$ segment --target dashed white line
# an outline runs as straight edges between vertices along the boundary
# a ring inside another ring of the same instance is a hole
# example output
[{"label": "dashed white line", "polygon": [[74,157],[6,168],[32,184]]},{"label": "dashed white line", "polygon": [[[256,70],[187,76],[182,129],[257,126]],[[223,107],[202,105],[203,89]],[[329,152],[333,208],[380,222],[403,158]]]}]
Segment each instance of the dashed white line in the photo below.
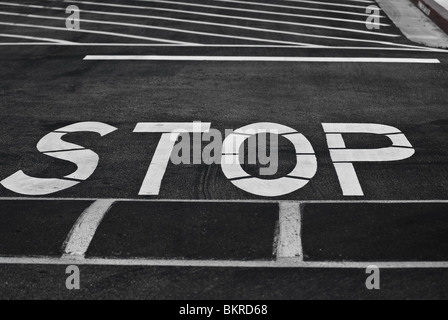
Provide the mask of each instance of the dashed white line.
[{"label": "dashed white line", "polygon": [[336,57],[332,58],[328,57],[265,57],[243,56],[169,56],[147,55],[87,55],[83,60],[90,61],[124,60],[145,61],[217,61],[228,62],[232,61],[243,62],[308,62],[331,63],[401,63],[424,64],[437,64],[441,61],[437,59],[402,58],[346,58]]},{"label": "dashed white line", "polygon": [[97,230],[102,220],[113,204],[115,200],[98,200],[84,211],[78,220],[67,238],[64,250],[64,254],[67,256],[79,259],[84,257]]}]

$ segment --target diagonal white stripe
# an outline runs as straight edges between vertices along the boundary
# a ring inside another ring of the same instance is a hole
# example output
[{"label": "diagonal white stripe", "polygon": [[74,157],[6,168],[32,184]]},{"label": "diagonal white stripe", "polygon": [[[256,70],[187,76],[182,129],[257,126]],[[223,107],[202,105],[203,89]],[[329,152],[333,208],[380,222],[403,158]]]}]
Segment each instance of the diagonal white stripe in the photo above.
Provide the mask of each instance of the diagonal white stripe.
[{"label": "diagonal white stripe", "polygon": [[[351,5],[342,3],[330,2],[317,1],[303,0],[281,0],[284,1],[289,2],[300,3],[315,4],[327,6],[334,6],[338,7],[353,8],[364,9],[367,7],[365,6],[355,5]],[[226,2],[225,0],[211,0],[213,1]],[[248,4],[252,4],[255,2],[245,2]]]},{"label": "diagonal white stripe", "polygon": [[[272,4],[263,3],[258,5],[260,6],[271,7],[287,9],[291,9],[303,11],[307,11],[322,12],[342,14],[349,15],[363,16],[367,17],[372,15],[369,14],[361,13],[345,11],[337,10],[333,10],[318,8],[301,7],[272,5]],[[178,5],[185,6],[206,8],[227,10],[236,11],[248,11],[248,9],[240,9],[232,7],[215,6],[211,5],[206,5],[194,3],[172,1],[158,0],[133,0],[135,1],[156,3]],[[232,3],[248,4],[243,2],[237,1],[232,1]],[[381,16],[379,17],[383,18],[386,16]],[[70,2],[65,0],[64,0],[66,2]]]},{"label": "diagonal white stripe", "polygon": [[84,257],[97,230],[104,217],[114,203],[114,200],[98,200],[83,212],[78,220],[75,224],[66,240],[64,250],[64,254],[76,257]]},{"label": "diagonal white stripe", "polygon": [[[130,17],[137,17],[157,20],[172,21],[190,24],[204,25],[217,26],[221,27],[239,29],[272,33],[299,34],[285,31],[243,26],[237,25],[200,21],[165,17],[148,15],[140,15],[119,13],[85,10],[81,10],[81,12],[92,13],[100,15],[125,16]],[[357,29],[344,28],[329,26],[315,24],[286,22],[257,19],[242,19],[245,20],[252,20],[262,22],[273,22],[319,29],[336,30],[346,32],[365,34],[369,34],[381,37],[401,37],[400,35],[361,30]],[[43,7],[43,9],[47,9],[61,11],[65,11],[65,9],[61,8]],[[131,26],[147,27],[146,25],[136,24],[125,24]],[[26,14],[20,14],[29,17],[42,17],[42,16]],[[94,20],[80,20],[83,21],[93,21],[98,22]],[[5,5],[2,1],[0,5]]]},{"label": "diagonal white stripe", "polygon": [[[253,37],[247,37],[228,35],[214,33],[194,31],[187,30],[183,29],[163,27],[156,26],[150,25],[146,25],[105,21],[82,19],[79,21],[84,22],[97,24],[114,25],[133,27],[167,31],[173,32],[215,37],[234,39],[254,41],[261,42],[282,44],[305,45],[310,45],[307,43],[289,41],[285,41],[270,39],[264,39]],[[57,20],[67,20],[64,18],[27,14],[14,13],[8,12],[1,12],[0,10],[0,15],[4,15],[19,16],[23,17],[40,19]],[[83,29],[75,31],[83,32],[85,30]],[[262,29],[263,31],[270,32],[270,31]],[[283,31],[278,33],[284,33]],[[170,42],[176,42],[175,40]]]},{"label": "diagonal white stripe", "polygon": [[130,35],[112,32],[100,31],[84,29],[78,30],[68,30],[65,28],[48,26],[42,25],[26,24],[18,23],[0,22],[0,25],[14,26],[18,27],[35,28],[52,30],[56,30],[74,32],[74,31],[79,32],[93,34],[98,34],[103,35],[120,37],[152,41],[165,43],[178,44],[195,45],[199,45],[199,44],[184,42],[175,41],[157,38]]},{"label": "diagonal white stripe", "polygon": [[[299,45],[307,46],[311,44],[300,42],[286,41],[248,37],[233,36],[206,32],[191,31],[182,29],[161,27],[152,26],[136,24],[123,23],[107,21],[102,21],[82,19],[81,21],[98,24],[117,25],[135,27],[159,30],[207,36],[246,40],[262,42],[282,44]],[[324,39],[329,39],[341,41],[360,42],[405,47],[416,47],[416,46],[400,44],[386,41],[369,40],[353,38],[338,37],[314,35],[314,34],[299,33],[282,31],[274,31],[267,29],[261,29],[265,32],[270,32],[305,37]],[[0,12],[0,15],[6,15],[21,16],[31,18],[56,20],[65,20],[65,18],[35,15],[4,12]],[[82,29],[76,31],[83,32]]]},{"label": "diagonal white stripe", "polygon": [[[183,14],[204,16],[246,21],[251,21],[282,24],[289,25],[301,25],[294,22],[277,20],[246,17],[217,14],[193,11],[171,9],[151,7],[146,7],[126,5],[118,5],[106,3],[96,4],[98,3],[92,2],[71,0],[69,1],[65,1],[71,3],[89,5],[112,7],[145,9],[164,12],[183,13]],[[311,19],[333,21],[352,23],[365,25],[365,20],[344,19],[318,16],[294,14],[286,14],[280,13],[277,15],[286,16],[291,16]],[[107,15],[113,15],[129,17],[150,17],[152,16],[138,14],[122,13],[102,11],[83,10],[83,12]],[[57,7],[50,7],[37,5],[33,5],[12,3],[0,2],[0,5],[10,6],[25,7],[40,9],[48,9],[65,11],[65,9]],[[390,24],[380,23],[377,25],[387,27],[391,26]]]},{"label": "diagonal white stripe", "polygon": [[0,33],[0,37],[14,38],[21,39],[37,40],[46,41],[54,43],[65,44],[77,44],[74,42],[68,41],[51,38],[40,37],[28,36],[22,35],[10,34]]}]

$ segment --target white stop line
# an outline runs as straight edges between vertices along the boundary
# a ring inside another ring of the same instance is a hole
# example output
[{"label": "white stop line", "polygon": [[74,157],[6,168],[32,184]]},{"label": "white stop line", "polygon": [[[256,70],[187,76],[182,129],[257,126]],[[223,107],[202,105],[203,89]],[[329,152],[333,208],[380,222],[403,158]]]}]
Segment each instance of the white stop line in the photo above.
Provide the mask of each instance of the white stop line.
[{"label": "white stop line", "polygon": [[150,55],[88,55],[83,59],[86,61],[112,61],[116,60],[129,61],[200,61],[245,62],[307,62],[330,63],[399,63],[422,64],[439,64],[440,60],[436,59],[402,58],[383,58],[339,57],[268,57],[246,56],[172,56]]}]

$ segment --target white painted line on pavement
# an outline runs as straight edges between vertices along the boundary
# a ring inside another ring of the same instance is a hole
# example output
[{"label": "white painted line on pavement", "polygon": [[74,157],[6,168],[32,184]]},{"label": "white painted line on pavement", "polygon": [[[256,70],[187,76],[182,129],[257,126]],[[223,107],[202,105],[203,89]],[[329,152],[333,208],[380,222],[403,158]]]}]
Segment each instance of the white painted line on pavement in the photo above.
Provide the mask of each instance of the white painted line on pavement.
[{"label": "white painted line on pavement", "polygon": [[[240,11],[249,12],[249,9],[243,9],[231,7],[206,5],[194,3],[182,2],[167,1],[157,0],[134,0],[139,1],[165,4],[186,6],[195,7],[205,8],[226,10],[235,11]],[[369,14],[352,12],[336,10],[330,10],[318,8],[301,7],[287,6],[282,6],[267,4],[262,4],[263,6],[272,7],[278,7],[288,9],[296,9],[302,11],[309,11],[318,12],[333,13],[349,15],[360,16],[367,17],[372,15]],[[65,2],[72,2],[72,0],[65,0]],[[385,16],[378,16],[381,18],[385,18]],[[48,0],[46,1],[52,1]]]},{"label": "white painted line on pavement", "polygon": [[[51,45],[53,46],[58,44],[52,43],[42,42],[7,42],[1,43],[0,41],[0,46],[37,46]],[[70,46],[73,46],[73,44],[70,44]]]},{"label": "white painted line on pavement", "polygon": [[[235,16],[211,13],[186,10],[151,7],[136,6],[130,5],[122,5],[106,3],[99,3],[84,1],[66,0],[66,2],[89,5],[112,7],[136,9],[143,9],[174,13],[181,13],[191,15],[198,15],[203,16],[250,21],[271,21],[277,23],[276,20],[267,20],[247,17]],[[320,20],[333,21],[352,23],[365,25],[365,19],[361,20],[346,19],[312,15],[294,14],[288,13],[241,9],[235,8],[237,9],[233,11],[244,12],[259,13],[264,14],[282,16],[303,18]],[[17,4],[13,4],[2,2],[0,4],[11,6],[21,6],[38,8],[43,6]],[[120,13],[120,15],[136,16],[137,17],[141,15]],[[382,23],[377,24],[383,26],[390,27],[390,24]],[[278,21],[278,23],[290,24],[290,22],[284,21]],[[87,12],[87,10],[83,10],[81,11]]]},{"label": "white painted line on pavement", "polygon": [[448,53],[448,50],[444,49],[439,49],[424,47],[419,47],[417,46],[408,48],[406,47],[376,47],[328,46],[324,47],[320,46],[310,46],[288,45],[246,45],[224,44],[181,45],[171,44],[159,44],[137,43],[74,43],[70,44],[48,43],[31,43],[26,42],[22,43],[14,43],[16,42],[4,43],[0,42],[0,46],[12,46],[16,45],[25,46],[31,46],[35,45],[46,46],[73,46],[86,47],[90,46],[95,47],[144,47],[167,48],[190,48],[194,47],[207,48],[261,48],[265,49],[274,48],[297,49],[346,50],[355,50],[366,51],[370,50],[381,51],[427,52],[438,53]]},{"label": "white painted line on pavement", "polygon": [[[352,5],[340,3],[332,2],[315,1],[305,0],[281,0],[284,1],[298,3],[317,4],[322,6],[332,6],[349,8],[366,9],[366,6],[356,5]],[[210,0],[213,1],[218,2],[235,3],[239,3],[249,5],[265,5],[265,3],[254,2],[250,1],[244,1],[224,0]]]},{"label": "white painted line on pavement", "polygon": [[422,64],[439,64],[441,60],[435,59],[403,58],[368,58],[322,57],[270,57],[238,56],[170,56],[148,55],[87,55],[83,60],[90,61],[172,61],[201,61],[234,62],[307,62],[330,63],[399,63]]},{"label": "white painted line on pavement", "polygon": [[[250,37],[245,37],[212,33],[206,32],[192,31],[184,29],[162,27],[158,26],[115,22],[111,21],[100,21],[96,20],[80,19],[81,22],[84,22],[98,24],[123,26],[150,29],[190,34],[215,37],[254,41],[260,42],[295,45],[300,45],[307,46],[312,44],[300,42],[285,41],[270,39],[265,39]],[[244,27],[236,26],[236,27],[250,30],[289,35],[323,39],[329,39],[341,41],[359,42],[366,43],[372,43],[404,47],[416,47],[411,45],[407,45],[384,41],[360,39],[356,38],[337,37],[312,34],[282,31]],[[47,16],[29,14],[25,14],[6,12],[0,12],[0,15],[20,16],[30,18],[54,20],[66,20],[66,18]],[[75,31],[80,32],[86,31],[83,29]],[[160,42],[167,42],[166,40]]]},{"label": "white painted line on pavement", "polygon": [[84,211],[72,229],[65,243],[64,254],[76,258],[83,258],[88,249],[97,229],[104,217],[115,201],[113,200],[98,200]]},{"label": "white painted line on pavement", "polygon": [[375,4],[376,2],[372,0],[346,0],[344,1],[351,2],[366,3]]},{"label": "white painted line on pavement", "polygon": [[[253,37],[246,37],[206,32],[194,31],[184,29],[163,27],[159,26],[117,22],[109,21],[90,20],[86,19],[80,19],[80,22],[87,23],[122,26],[158,30],[167,31],[177,33],[181,33],[213,37],[233,39],[244,40],[269,43],[301,45],[305,46],[311,44],[291,41],[285,41],[270,39],[265,39]],[[30,18],[65,21],[67,18],[47,16],[29,14],[25,14],[6,12],[0,12],[0,15],[18,16]],[[231,26],[225,25],[228,27],[243,29],[248,30],[259,31],[282,34],[301,35],[306,35],[304,34],[297,34],[290,32],[270,30],[236,26]],[[85,29],[75,30],[73,31],[80,32],[85,31]],[[178,41],[169,41],[172,43],[183,43]],[[152,37],[150,40],[155,41]],[[166,40],[159,42],[167,42]],[[126,34],[130,37],[132,35]]]},{"label": "white painted line on pavement", "polygon": [[44,41],[61,44],[75,44],[75,42],[68,41],[51,38],[38,37],[21,35],[11,34],[0,33],[0,37],[14,38],[21,39],[37,40]]},{"label": "white painted line on pavement", "polygon": [[[177,22],[189,24],[206,25],[255,31],[259,31],[273,33],[282,33],[281,30],[251,27],[239,25],[210,22],[187,19],[182,19],[159,16],[135,14],[111,12],[88,10],[81,10],[81,12],[99,15],[139,18]],[[230,16],[225,16],[213,14],[206,14],[212,16],[223,17],[236,20],[250,21],[279,24],[298,26],[321,29],[336,30],[346,32],[365,34],[369,34],[377,36],[388,37],[401,37],[401,35],[374,31],[368,31],[350,28],[345,28],[316,24],[293,22],[274,20],[244,17]],[[12,3],[8,3],[0,2],[0,5],[19,7],[26,7],[60,11],[66,12],[64,8],[49,7],[29,5],[23,5]],[[131,25],[138,25],[142,27],[146,25],[135,24]],[[360,23],[365,24],[365,21],[356,23]],[[383,24],[378,24],[381,26],[386,26]],[[34,15],[26,15],[30,17]]]},{"label": "white painted line on pavement", "polygon": [[164,39],[148,37],[132,35],[113,32],[101,31],[84,29],[76,30],[67,30],[67,28],[61,27],[56,27],[43,25],[27,24],[18,23],[0,22],[0,25],[13,26],[17,27],[34,28],[52,30],[56,30],[68,32],[79,32],[91,34],[97,34],[111,36],[127,38],[143,40],[158,42],[165,43],[178,44],[195,45],[199,46],[199,44]]},{"label": "white painted line on pavement", "polygon": [[[295,6],[276,5],[272,4],[264,3],[257,3],[258,6],[270,7],[286,9],[293,9],[302,11],[308,11],[321,12],[343,14],[347,15],[364,16],[371,16],[370,14],[353,12],[348,11],[336,10],[332,10],[320,8],[301,7]],[[199,7],[204,8],[219,9],[236,11],[240,8],[206,5],[194,3],[182,2],[167,1],[161,0],[133,0],[135,1],[156,3],[177,5],[186,6]],[[226,1],[230,3],[244,4],[248,4],[247,2],[233,1]],[[384,18],[386,17],[380,14],[379,18]],[[65,0],[65,2],[69,2],[72,0]],[[241,9],[246,11],[250,9]]]},{"label": "white painted line on pavement", "polygon": [[[175,202],[186,203],[231,203],[274,204],[278,204],[284,202],[284,200],[265,200],[255,199],[251,200],[243,199],[214,200],[198,199],[149,199],[113,198],[115,199],[107,198],[77,198],[75,197],[71,198],[37,197],[0,197],[0,202],[3,201],[87,201],[108,200],[112,200],[115,202],[167,202],[171,203]],[[448,204],[448,200],[435,199],[429,200],[386,200],[381,200],[296,200],[298,201],[287,200],[287,202],[296,202],[302,204],[332,204],[336,203],[341,204]]]},{"label": "white painted line on pavement", "polygon": [[176,142],[176,138],[181,134],[178,133],[174,133],[170,134],[163,134],[160,139],[159,143],[152,159],[149,167],[138,195],[143,195],[147,196],[152,195],[158,195],[160,191],[162,181],[166,171],[172,151]]},{"label": "white painted line on pavement", "polygon": [[280,230],[277,253],[277,258],[291,258],[295,257],[303,261],[303,252],[301,236],[301,212],[300,203],[294,202],[281,202],[279,205],[279,224]]},{"label": "white painted line on pavement", "polygon": [[47,265],[69,265],[114,266],[137,266],[160,267],[189,267],[236,268],[304,268],[327,269],[365,269],[371,265],[375,265],[382,269],[448,269],[448,262],[333,262],[329,261],[325,262],[305,262],[298,259],[280,259],[276,261],[238,261],[200,260],[162,260],[140,259],[96,259],[92,258],[84,259],[80,259],[73,257],[63,256],[62,258],[32,257],[0,257],[0,264]]}]

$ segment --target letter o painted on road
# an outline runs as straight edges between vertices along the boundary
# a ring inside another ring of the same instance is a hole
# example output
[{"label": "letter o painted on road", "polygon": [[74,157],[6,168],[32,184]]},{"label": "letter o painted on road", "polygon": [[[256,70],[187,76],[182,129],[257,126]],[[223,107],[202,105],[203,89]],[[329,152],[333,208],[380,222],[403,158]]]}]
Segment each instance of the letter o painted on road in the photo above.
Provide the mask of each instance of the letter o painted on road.
[{"label": "letter o painted on road", "polygon": [[[298,190],[307,185],[317,172],[317,159],[313,147],[306,137],[290,127],[274,123],[255,123],[236,130],[225,139],[222,151],[221,165],[224,175],[237,187],[249,193],[265,197],[276,197],[286,195]],[[294,145],[295,149],[297,162],[295,167],[287,176],[277,179],[270,180],[257,178],[250,175],[244,171],[239,160],[241,146],[251,135],[265,133],[277,134],[287,139]]]}]

